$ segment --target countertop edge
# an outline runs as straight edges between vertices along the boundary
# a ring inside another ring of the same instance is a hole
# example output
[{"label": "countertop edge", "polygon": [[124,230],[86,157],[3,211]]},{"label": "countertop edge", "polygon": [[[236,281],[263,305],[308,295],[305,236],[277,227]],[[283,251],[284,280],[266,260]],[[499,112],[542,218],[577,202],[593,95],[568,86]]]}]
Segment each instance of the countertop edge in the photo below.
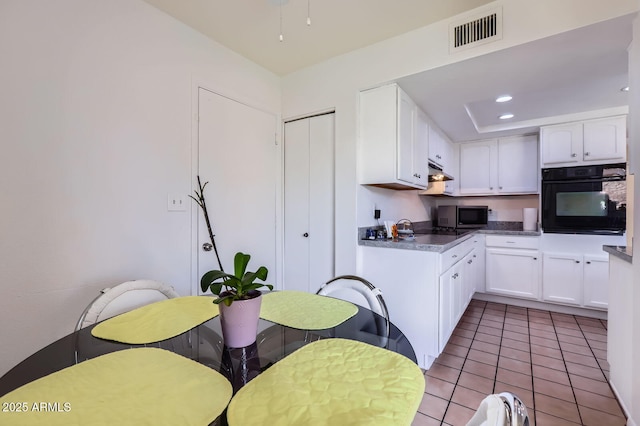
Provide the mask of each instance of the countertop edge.
[{"label": "countertop edge", "polygon": [[441,253],[446,251],[465,241],[473,236],[477,234],[492,235],[510,235],[533,236],[541,236],[541,231],[526,231],[504,230],[495,230],[481,229],[466,234],[449,243],[443,244],[422,244],[414,242],[408,242],[397,240],[376,240],[358,239],[358,246],[377,247],[412,250],[434,252]]},{"label": "countertop edge", "polygon": [[625,246],[603,245],[603,250],[608,253],[612,256],[620,259],[629,263],[633,263],[632,253],[631,249]]}]

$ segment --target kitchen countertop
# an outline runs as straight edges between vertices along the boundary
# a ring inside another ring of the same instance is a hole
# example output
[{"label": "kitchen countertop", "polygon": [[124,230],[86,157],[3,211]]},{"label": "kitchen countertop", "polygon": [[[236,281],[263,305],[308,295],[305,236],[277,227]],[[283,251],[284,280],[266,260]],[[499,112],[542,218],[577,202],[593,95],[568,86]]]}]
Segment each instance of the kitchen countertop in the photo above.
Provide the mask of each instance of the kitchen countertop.
[{"label": "kitchen countertop", "polygon": [[522,231],[522,223],[510,223],[505,224],[499,223],[458,236],[434,234],[416,234],[414,241],[406,241],[399,239],[382,239],[368,240],[362,238],[358,240],[358,244],[362,246],[392,248],[412,250],[436,252],[440,253],[448,250],[477,234],[500,235],[537,236],[542,234],[538,231]]},{"label": "kitchen countertop", "polygon": [[625,246],[620,246],[604,245],[603,250],[611,255],[627,262],[632,263],[632,249]]},{"label": "kitchen countertop", "polygon": [[416,235],[414,240],[410,241],[406,241],[399,239],[378,239],[374,240],[360,239],[358,244],[363,246],[392,248],[436,252],[444,252],[470,238],[475,232],[471,232],[464,235],[459,236],[432,234],[420,234]]}]

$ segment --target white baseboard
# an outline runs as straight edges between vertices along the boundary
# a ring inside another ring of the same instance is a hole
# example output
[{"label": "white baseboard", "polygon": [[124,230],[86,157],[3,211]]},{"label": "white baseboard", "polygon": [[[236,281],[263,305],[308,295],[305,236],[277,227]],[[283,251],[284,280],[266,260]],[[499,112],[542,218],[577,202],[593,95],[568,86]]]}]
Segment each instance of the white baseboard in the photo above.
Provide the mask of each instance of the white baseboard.
[{"label": "white baseboard", "polygon": [[599,310],[568,306],[542,302],[538,301],[485,293],[476,292],[473,297],[474,299],[491,302],[507,304],[515,306],[544,310],[572,315],[576,315],[605,320],[607,319],[607,312]]}]

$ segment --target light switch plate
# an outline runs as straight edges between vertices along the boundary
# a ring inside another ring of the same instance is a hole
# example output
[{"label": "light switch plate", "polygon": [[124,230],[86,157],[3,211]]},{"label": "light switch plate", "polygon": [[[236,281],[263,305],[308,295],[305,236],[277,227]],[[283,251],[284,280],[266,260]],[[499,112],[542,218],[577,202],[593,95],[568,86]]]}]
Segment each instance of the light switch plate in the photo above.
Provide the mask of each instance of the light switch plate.
[{"label": "light switch plate", "polygon": [[186,211],[186,197],[181,194],[168,194],[167,205],[167,211]]}]

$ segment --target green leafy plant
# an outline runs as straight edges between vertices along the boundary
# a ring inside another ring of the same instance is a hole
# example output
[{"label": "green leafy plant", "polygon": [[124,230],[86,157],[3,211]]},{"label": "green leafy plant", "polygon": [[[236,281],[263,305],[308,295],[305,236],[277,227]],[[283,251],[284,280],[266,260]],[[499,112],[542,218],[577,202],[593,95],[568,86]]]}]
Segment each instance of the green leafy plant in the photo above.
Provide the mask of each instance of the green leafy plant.
[{"label": "green leafy plant", "polygon": [[213,294],[219,296],[212,302],[218,304],[223,303],[229,307],[233,301],[250,299],[261,295],[259,289],[266,286],[269,290],[273,290],[273,285],[253,282],[257,279],[262,281],[266,280],[268,272],[267,268],[263,266],[259,267],[257,271],[253,272],[245,272],[250,259],[250,255],[239,252],[234,256],[234,274],[228,274],[221,270],[213,270],[206,273],[202,276],[201,283],[201,288],[203,292],[210,290]]}]

